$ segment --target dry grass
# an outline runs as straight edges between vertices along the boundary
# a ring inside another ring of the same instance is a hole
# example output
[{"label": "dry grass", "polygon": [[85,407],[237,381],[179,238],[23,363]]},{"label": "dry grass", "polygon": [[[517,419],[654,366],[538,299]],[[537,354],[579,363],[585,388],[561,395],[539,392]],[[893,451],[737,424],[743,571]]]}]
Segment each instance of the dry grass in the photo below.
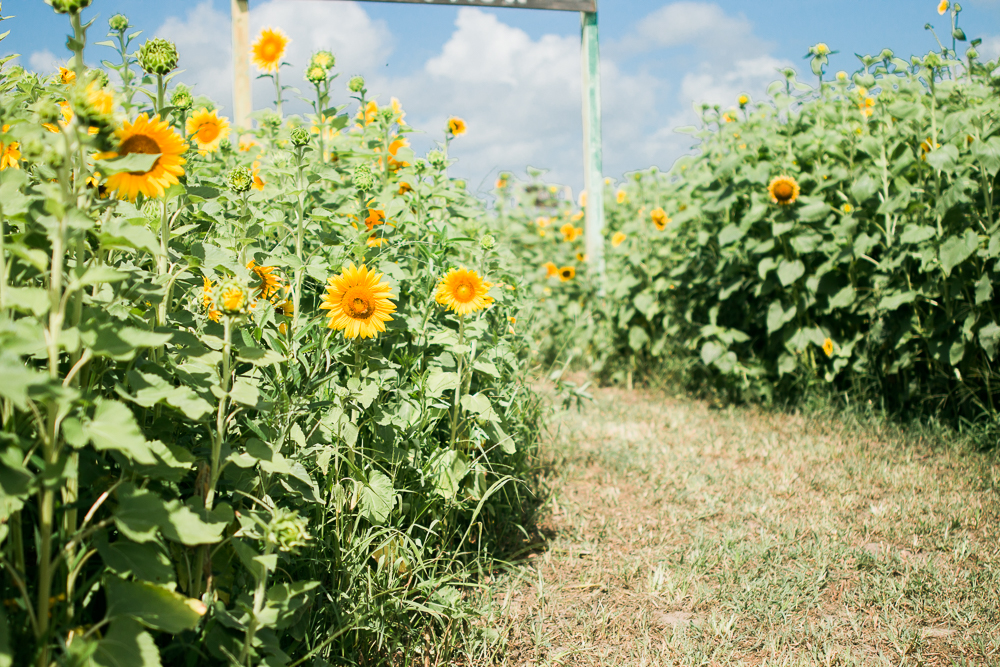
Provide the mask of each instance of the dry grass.
[{"label": "dry grass", "polygon": [[513,666],[776,665],[1000,665],[1000,465],[997,456],[976,453],[926,434],[892,435],[839,418],[776,414],[753,409],[711,410],[703,404],[650,393],[599,390],[594,405],[556,415],[545,451],[547,497],[543,546],[497,582],[487,596],[497,637],[489,648],[469,648],[472,664]]}]

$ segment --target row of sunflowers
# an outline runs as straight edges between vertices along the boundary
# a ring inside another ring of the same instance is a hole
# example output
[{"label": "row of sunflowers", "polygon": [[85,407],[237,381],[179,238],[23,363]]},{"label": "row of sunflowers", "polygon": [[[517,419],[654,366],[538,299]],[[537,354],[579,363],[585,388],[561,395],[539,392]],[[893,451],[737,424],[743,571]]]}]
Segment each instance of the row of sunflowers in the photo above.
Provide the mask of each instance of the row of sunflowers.
[{"label": "row of sunflowers", "polygon": [[483,224],[484,206],[447,175],[449,142],[466,130],[461,119],[451,118],[439,150],[414,156],[401,103],[378,104],[358,76],[347,81],[345,104],[334,104],[335,58],[328,50],[314,53],[303,75],[314,92],[313,113],[296,117],[282,112],[282,59],[289,39],[276,29],[265,30],[253,46],[254,63],[275,85],[275,107],[254,113],[254,128],[235,130],[211,100],[174,81],[181,54],[164,38],[143,41],[123,14],[110,18],[105,69],[88,68],[90,25],[79,16],[90,0],[51,0],[52,8],[69,18],[71,60],[56,73],[38,75],[4,62],[0,66],[0,514],[0,666],[15,665],[243,665],[413,664],[442,659],[459,633],[484,632],[470,623],[470,594],[501,549],[517,545],[530,505],[525,484],[538,430],[540,402],[525,382],[528,347],[516,319],[523,296]]},{"label": "row of sunflowers", "polygon": [[598,275],[565,286],[552,282],[553,268],[580,251],[569,236],[553,241],[542,237],[539,214],[561,219],[580,215],[586,197],[552,196],[537,176],[524,183],[501,178],[498,236],[524,264],[528,290],[547,303],[549,319],[532,334],[549,364],[581,357],[608,380],[627,381],[635,374],[669,373],[689,386],[731,400],[795,401],[816,391],[905,413],[930,413],[959,422],[998,423],[1000,321],[996,291],[1000,277],[1000,222],[996,197],[1000,167],[1000,72],[997,59],[985,60],[979,55],[980,40],[971,40],[961,55],[960,5],[942,2],[938,8],[951,22],[951,44],[905,61],[890,50],[860,57],[857,71],[828,73],[830,46],[817,43],[806,55],[815,84],[803,83],[792,69],[783,70],[762,101],[743,93],[730,108],[701,107],[699,127],[682,128],[697,140],[698,154],[681,158],[667,173],[652,169],[632,174],[620,184],[606,180],[607,274],[603,296]]}]

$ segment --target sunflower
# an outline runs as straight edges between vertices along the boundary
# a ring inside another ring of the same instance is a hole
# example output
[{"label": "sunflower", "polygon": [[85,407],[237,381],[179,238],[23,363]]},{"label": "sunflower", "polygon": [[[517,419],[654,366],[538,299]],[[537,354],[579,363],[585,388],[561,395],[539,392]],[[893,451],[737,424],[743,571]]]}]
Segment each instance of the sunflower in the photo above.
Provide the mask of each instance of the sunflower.
[{"label": "sunflower", "polygon": [[565,223],[560,229],[560,233],[562,233],[566,242],[571,242],[581,235],[583,230],[580,228],[576,227],[570,223]]},{"label": "sunflower", "polygon": [[576,271],[574,267],[570,266],[565,266],[560,268],[558,274],[561,282],[567,282],[571,280],[575,277]]},{"label": "sunflower", "polygon": [[398,195],[403,195],[413,190],[412,186],[406,181],[400,183],[398,190]]},{"label": "sunflower", "polygon": [[942,15],[947,12],[950,6],[949,0],[941,0],[937,8],[938,14]]},{"label": "sunflower", "polygon": [[745,94],[741,94],[738,98],[738,103],[741,107],[745,107],[749,102],[749,97]]},{"label": "sunflower", "polygon": [[626,201],[627,193],[623,190],[619,189],[616,194],[616,200],[618,204],[622,204]]},{"label": "sunflower", "polygon": [[557,265],[550,261],[544,264],[543,266],[546,270],[546,277],[548,278],[557,275],[559,271]]},{"label": "sunflower", "polygon": [[[12,142],[8,144],[0,143],[0,171],[10,168],[19,169],[19,160],[21,155],[18,142]],[[10,129],[9,123],[2,126],[2,132],[5,133]]]},{"label": "sunflower", "polygon": [[246,266],[259,280],[259,285],[257,289],[259,297],[270,300],[277,295],[281,287],[279,277],[273,273],[276,267],[270,266],[261,266],[256,264],[255,260],[251,260]]},{"label": "sunflower", "polygon": [[667,215],[662,207],[657,207],[650,212],[651,221],[658,230],[663,231],[671,220]]},{"label": "sunflower", "polygon": [[253,180],[252,187],[259,191],[263,191],[264,187],[266,184],[259,174],[261,164],[259,160],[254,160],[252,167],[252,174]]},{"label": "sunflower", "polygon": [[400,102],[397,98],[393,97],[390,102],[390,105],[398,125],[405,126],[406,124],[405,119],[406,113],[403,109]]},{"label": "sunflower", "polygon": [[834,344],[832,340],[828,337],[824,340],[822,348],[827,357],[832,357],[834,350]]},{"label": "sunflower", "polygon": [[578,205],[582,208],[586,207],[587,203],[587,193],[584,189],[579,195],[578,200]]},{"label": "sunflower", "polygon": [[875,99],[870,96],[866,96],[860,104],[859,102],[859,107],[861,114],[867,118],[870,118],[873,114],[873,108],[875,103]]},{"label": "sunflower", "polygon": [[370,231],[376,226],[385,224],[385,214],[384,210],[368,208],[368,215],[364,221],[367,229]]},{"label": "sunflower", "polygon": [[370,100],[366,105],[363,110],[359,108],[357,113],[357,117],[363,120],[364,125],[367,125],[373,122],[378,112],[378,105],[374,100]]},{"label": "sunflower", "polygon": [[584,262],[588,261],[589,256],[585,253],[580,252],[576,253],[576,260],[581,263]]},{"label": "sunflower", "polygon": [[850,214],[853,210],[853,206],[849,203],[844,203],[841,208],[842,211],[846,214]]},{"label": "sunflower", "polygon": [[86,87],[86,95],[87,105],[91,111],[100,116],[112,116],[115,106],[115,97],[112,91],[99,85],[97,81],[93,81]]},{"label": "sunflower", "polygon": [[280,29],[272,28],[264,28],[252,46],[252,60],[261,72],[277,73],[286,48],[290,40]]},{"label": "sunflower", "polygon": [[207,277],[203,277],[203,287],[202,300],[203,306],[208,312],[209,319],[215,322],[219,322],[220,314],[218,311],[213,308],[213,301],[214,299],[212,282]]},{"label": "sunflower", "polygon": [[182,156],[188,145],[174,129],[157,115],[150,120],[146,113],[141,113],[133,123],[127,122],[115,133],[120,143],[117,152],[107,154],[103,157],[117,157],[135,153],[160,155],[147,172],[120,172],[108,177],[106,185],[109,192],[115,192],[118,198],[134,201],[139,193],[152,198],[162,197],[166,188],[179,182],[177,178],[185,172],[182,166],[185,162]]},{"label": "sunflower", "polygon": [[330,319],[328,329],[343,330],[346,338],[374,338],[380,332],[385,332],[385,322],[393,320],[390,314],[397,309],[390,299],[391,293],[388,283],[379,282],[384,274],[371,271],[363,264],[357,268],[352,262],[340,275],[330,278],[320,309],[331,311],[327,315]]},{"label": "sunflower", "polygon": [[220,142],[229,135],[230,126],[227,118],[218,116],[217,109],[210,112],[206,108],[202,108],[186,120],[185,130],[202,154],[216,152],[220,146]]},{"label": "sunflower", "polygon": [[58,67],[60,79],[61,84],[70,84],[76,82],[76,75],[75,71],[64,67]]},{"label": "sunflower", "polygon": [[551,220],[550,218],[544,216],[540,216],[534,220],[535,224],[540,228],[545,228],[550,224]]},{"label": "sunflower", "polygon": [[369,247],[380,248],[383,244],[387,242],[387,239],[377,233],[370,236],[366,241],[366,246]]},{"label": "sunflower", "polygon": [[461,316],[468,315],[487,307],[493,303],[494,299],[487,294],[492,285],[480,277],[475,271],[461,267],[456,269],[452,269],[442,277],[438,284],[436,292],[436,301]]},{"label": "sunflower", "polygon": [[614,234],[612,238],[611,243],[613,247],[618,247],[626,240],[627,236],[624,232],[619,231]]},{"label": "sunflower", "polygon": [[800,192],[800,188],[796,180],[792,176],[783,175],[773,178],[768,186],[768,193],[772,202],[777,204],[786,205],[794,203],[798,197]]},{"label": "sunflower", "polygon": [[239,137],[238,147],[241,152],[248,152],[255,147],[259,147],[259,145],[251,136],[247,135],[243,135]]},{"label": "sunflower", "polygon": [[59,133],[61,127],[67,127],[72,120],[74,116],[72,109],[69,103],[66,100],[58,102],[63,119],[57,125],[53,123],[43,123],[42,126],[49,131],[55,133]]},{"label": "sunflower", "polygon": [[468,130],[465,122],[463,119],[456,117],[450,117],[447,122],[447,128],[449,133],[453,136],[459,136],[463,134]]}]

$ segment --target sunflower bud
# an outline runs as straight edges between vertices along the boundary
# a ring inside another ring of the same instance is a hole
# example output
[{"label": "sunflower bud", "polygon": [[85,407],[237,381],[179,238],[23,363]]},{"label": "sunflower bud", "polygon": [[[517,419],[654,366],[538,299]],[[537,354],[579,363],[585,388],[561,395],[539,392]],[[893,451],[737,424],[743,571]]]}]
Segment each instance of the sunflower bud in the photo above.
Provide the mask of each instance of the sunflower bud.
[{"label": "sunflower bud", "polygon": [[879,60],[888,60],[894,57],[894,52],[887,48],[881,51],[879,55]]},{"label": "sunflower bud", "polygon": [[242,194],[248,192],[253,184],[253,175],[250,169],[245,166],[238,166],[229,173],[227,180],[227,184],[232,191],[237,194]]},{"label": "sunflower bud", "polygon": [[496,244],[496,240],[494,236],[489,233],[481,238],[480,243],[480,247],[484,250],[490,250],[494,248]]},{"label": "sunflower bud", "polygon": [[322,50],[313,54],[310,60],[309,68],[320,67],[327,70],[332,69],[335,65],[335,57],[330,51]]},{"label": "sunflower bud", "polygon": [[163,38],[153,38],[146,41],[140,49],[138,57],[139,63],[143,70],[150,74],[165,75],[177,67],[178,59],[178,54],[175,44]]},{"label": "sunflower bud", "polygon": [[444,155],[441,151],[433,150],[427,153],[427,159],[431,166],[437,168],[441,168],[445,166],[445,159]]},{"label": "sunflower bud", "polygon": [[151,226],[158,227],[162,221],[163,203],[157,199],[151,199],[147,198],[143,204],[140,212]]},{"label": "sunflower bud", "polygon": [[262,124],[269,129],[274,130],[278,129],[282,123],[282,118],[274,110],[269,110],[261,119]]},{"label": "sunflower bud", "polygon": [[290,511],[278,507],[272,514],[272,520],[268,523],[265,535],[265,540],[274,545],[282,552],[292,552],[298,548],[306,545],[311,538],[307,530],[309,522],[304,518],[299,516],[296,511]]},{"label": "sunflower bud", "polygon": [[56,13],[62,14],[73,13],[78,13],[83,9],[87,7],[91,4],[91,0],[47,0],[48,4],[50,4]]},{"label": "sunflower bud", "polygon": [[979,56],[979,52],[975,48],[971,47],[966,51],[966,57],[970,60],[976,60]]},{"label": "sunflower bud", "polygon": [[185,111],[190,110],[193,106],[193,97],[189,89],[182,84],[175,88],[170,100],[172,106],[181,111]]},{"label": "sunflower bud", "polygon": [[307,69],[305,75],[306,80],[316,85],[324,83],[328,77],[325,69],[317,65],[310,65]]},{"label": "sunflower bud", "polygon": [[234,279],[227,279],[222,281],[217,289],[213,289],[213,309],[230,316],[240,315],[246,312],[249,299],[249,292],[246,286],[241,282]]},{"label": "sunflower bud", "polygon": [[292,130],[290,134],[291,143],[296,147],[303,147],[309,144],[310,138],[310,134],[308,130],[302,127],[299,127]]},{"label": "sunflower bud", "polygon": [[371,170],[367,165],[360,165],[353,171],[353,181],[356,188],[362,191],[369,191],[374,187],[375,181],[374,175]]},{"label": "sunflower bud", "polygon": [[355,76],[350,79],[348,83],[348,87],[349,91],[356,93],[360,92],[364,89],[365,85],[365,81],[363,77],[359,76]]},{"label": "sunflower bud", "polygon": [[123,33],[129,28],[129,20],[124,14],[116,14],[109,19],[108,22],[109,28],[113,31]]},{"label": "sunflower bud", "polygon": [[385,123],[391,123],[395,115],[395,113],[391,107],[383,107],[379,109],[378,114],[380,120]]}]

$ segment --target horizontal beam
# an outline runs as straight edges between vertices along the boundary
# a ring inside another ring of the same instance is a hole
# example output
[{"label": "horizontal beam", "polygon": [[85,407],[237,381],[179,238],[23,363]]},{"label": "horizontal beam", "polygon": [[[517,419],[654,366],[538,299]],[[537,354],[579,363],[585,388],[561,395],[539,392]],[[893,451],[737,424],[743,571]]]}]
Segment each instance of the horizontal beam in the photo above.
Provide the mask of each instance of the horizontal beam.
[{"label": "horizontal beam", "polygon": [[405,3],[431,5],[459,6],[458,5],[485,7],[537,9],[592,12],[596,12],[596,0],[366,0],[370,1]]}]

